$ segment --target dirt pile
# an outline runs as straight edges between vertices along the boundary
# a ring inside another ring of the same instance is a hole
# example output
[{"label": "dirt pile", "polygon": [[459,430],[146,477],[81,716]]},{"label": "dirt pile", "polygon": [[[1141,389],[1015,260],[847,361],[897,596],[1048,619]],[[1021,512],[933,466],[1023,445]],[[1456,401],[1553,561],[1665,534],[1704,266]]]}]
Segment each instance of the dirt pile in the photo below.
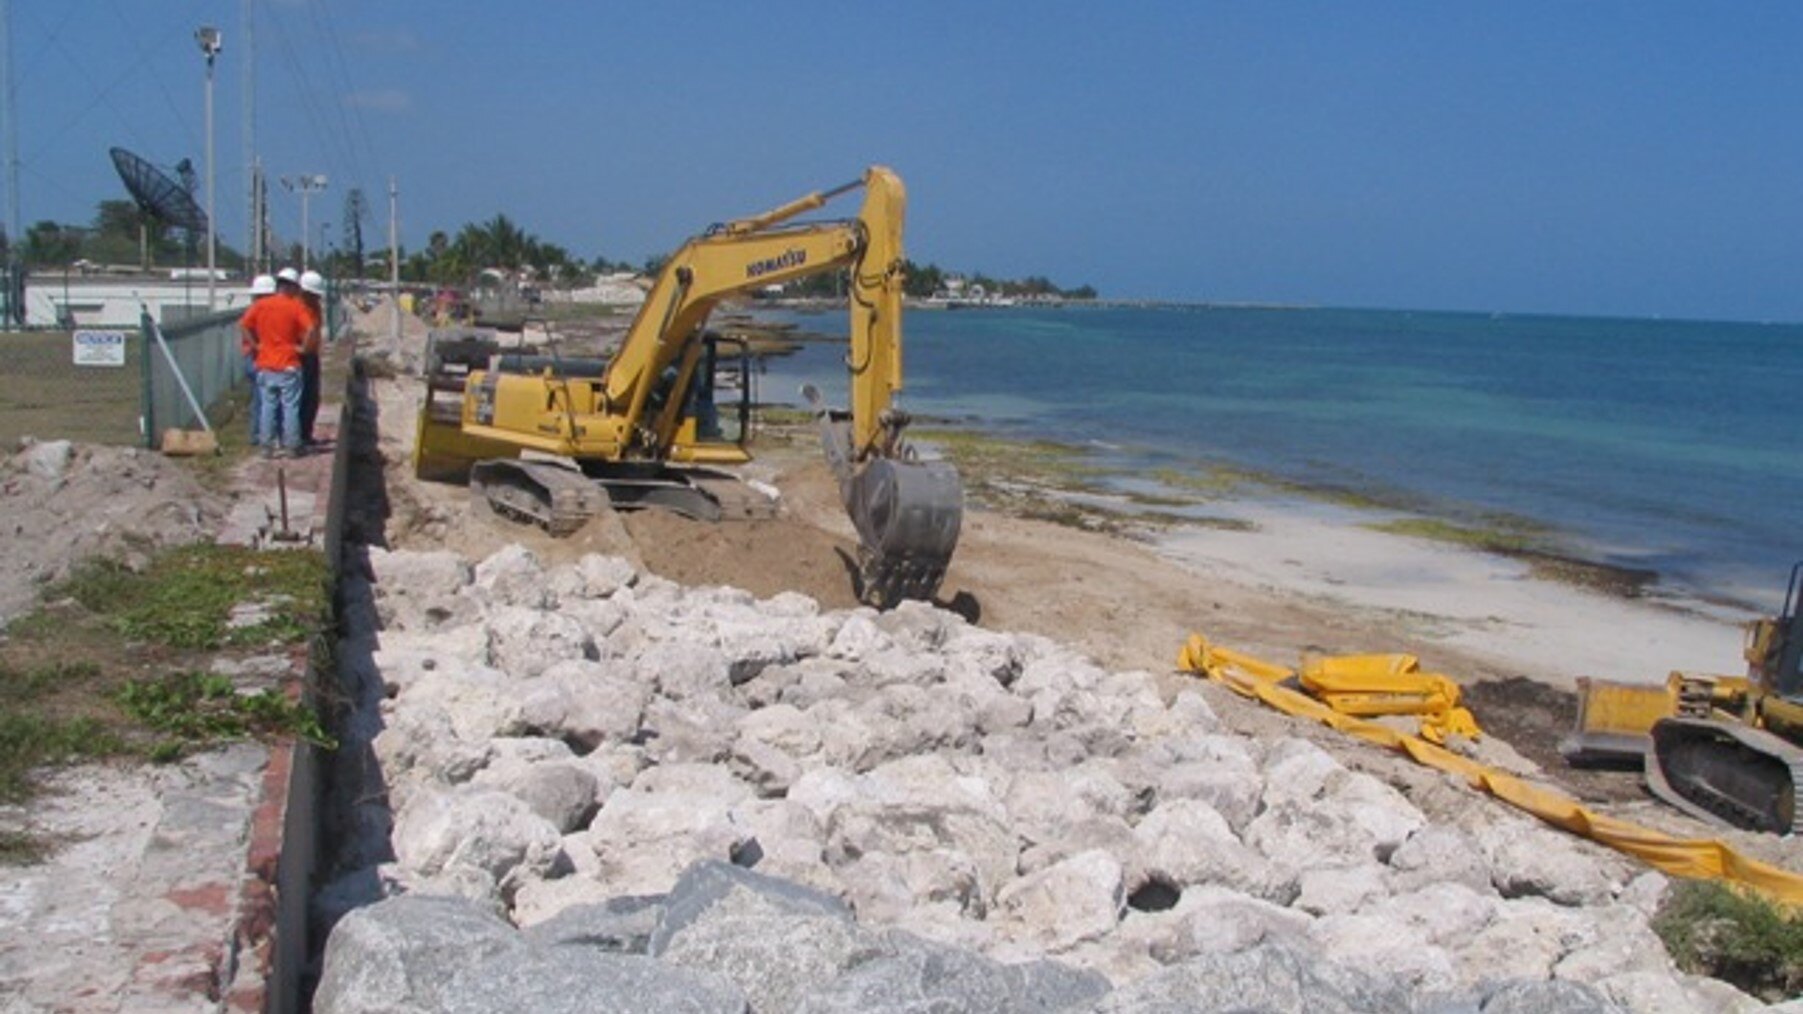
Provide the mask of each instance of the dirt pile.
[{"label": "dirt pile", "polygon": [[[383,298],[365,309],[353,302],[347,303],[347,327],[358,336],[360,353],[372,359],[385,362],[402,372],[418,372],[422,363],[429,330],[427,324],[416,315],[401,311],[393,298]],[[398,338],[394,322],[397,315],[400,321]]]},{"label": "dirt pile", "polygon": [[67,441],[30,441],[0,464],[0,546],[0,625],[28,610],[44,585],[65,577],[81,562],[97,556],[118,556],[129,566],[146,559],[155,548],[207,539],[227,510],[225,499],[204,489],[182,465],[141,449],[77,444]]}]

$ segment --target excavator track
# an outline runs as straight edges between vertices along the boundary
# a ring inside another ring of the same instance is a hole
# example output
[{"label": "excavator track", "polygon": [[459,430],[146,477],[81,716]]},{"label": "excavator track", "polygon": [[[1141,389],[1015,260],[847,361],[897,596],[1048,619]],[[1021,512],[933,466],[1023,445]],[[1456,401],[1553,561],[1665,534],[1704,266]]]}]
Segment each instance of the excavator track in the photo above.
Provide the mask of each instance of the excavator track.
[{"label": "excavator track", "polygon": [[470,470],[471,488],[499,514],[541,527],[554,537],[568,536],[605,509],[660,508],[702,521],[753,520],[777,515],[778,500],[726,473],[700,469],[657,469],[635,474],[596,476],[551,460],[497,459],[477,463]]},{"label": "excavator track", "polygon": [[510,459],[497,459],[477,463],[471,468],[470,481],[472,490],[483,497],[497,513],[541,527],[554,537],[572,534],[599,512],[610,507],[607,492],[594,481],[575,469],[551,462]]},{"label": "excavator track", "polygon": [[1658,797],[1700,819],[1746,829],[1784,834],[1794,830],[1797,813],[1803,813],[1803,749],[1761,729],[1736,723],[1693,718],[1663,718],[1651,730],[1652,748],[1646,755],[1647,787]]}]

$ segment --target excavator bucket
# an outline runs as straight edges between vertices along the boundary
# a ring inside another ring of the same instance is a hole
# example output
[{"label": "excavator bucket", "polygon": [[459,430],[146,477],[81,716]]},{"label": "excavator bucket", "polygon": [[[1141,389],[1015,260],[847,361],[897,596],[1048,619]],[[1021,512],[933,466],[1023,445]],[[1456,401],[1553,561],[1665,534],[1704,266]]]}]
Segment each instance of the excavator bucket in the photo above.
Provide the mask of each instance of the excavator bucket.
[{"label": "excavator bucket", "polygon": [[817,415],[825,456],[839,486],[842,501],[859,536],[859,594],[862,601],[886,610],[907,599],[931,600],[939,588],[961,532],[962,482],[950,462],[914,460],[910,451],[899,457],[874,457],[854,463],[849,415],[827,408],[817,387],[806,385],[802,394]]},{"label": "excavator bucket", "polygon": [[1639,764],[1652,747],[1651,730],[1655,723],[1676,713],[1676,700],[1673,681],[1660,685],[1634,684],[1580,677],[1578,684],[1576,723],[1572,733],[1560,742],[1559,751],[1569,763],[1577,766]]},{"label": "excavator bucket", "polygon": [[861,598],[880,608],[889,608],[906,599],[931,600],[940,586],[961,530],[962,492],[959,476],[948,462],[909,462],[877,457],[855,470],[842,492],[849,513],[860,538],[860,568]]}]

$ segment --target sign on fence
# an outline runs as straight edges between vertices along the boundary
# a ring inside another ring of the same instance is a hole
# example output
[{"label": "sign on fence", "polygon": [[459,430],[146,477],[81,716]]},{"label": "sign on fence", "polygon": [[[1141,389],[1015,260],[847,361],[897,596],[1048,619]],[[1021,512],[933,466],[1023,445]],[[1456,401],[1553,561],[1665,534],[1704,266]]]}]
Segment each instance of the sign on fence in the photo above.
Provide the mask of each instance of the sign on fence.
[{"label": "sign on fence", "polygon": [[73,333],[73,361],[75,366],[92,366],[121,367],[125,366],[126,346],[126,334],[120,331],[104,331],[78,330]]}]

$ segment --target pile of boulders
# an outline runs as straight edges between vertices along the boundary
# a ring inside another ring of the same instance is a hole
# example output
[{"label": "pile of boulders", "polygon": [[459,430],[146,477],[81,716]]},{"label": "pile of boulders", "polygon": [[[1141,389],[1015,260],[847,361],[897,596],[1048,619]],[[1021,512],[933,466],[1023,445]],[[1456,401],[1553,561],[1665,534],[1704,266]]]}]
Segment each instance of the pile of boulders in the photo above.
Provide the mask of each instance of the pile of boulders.
[{"label": "pile of boulders", "polygon": [[[320,1010],[487,1009],[501,996],[618,995],[584,1010],[875,1010],[1441,1009],[1448,1010],[1719,1010],[1758,1005],[1727,985],[1677,972],[1649,924],[1665,878],[1476,797],[1460,820],[1434,821],[1386,782],[1349,769],[1308,740],[1235,735],[1194,687],[1170,694],[1150,672],[1109,673],[1046,638],[985,631],[932,606],[827,612],[795,593],[760,601],[732,588],[683,588],[605,556],[550,568],[513,546],[474,564],[447,552],[368,552],[370,580],[351,578],[341,656],[351,711],[336,762],[337,873],[315,900],[322,927],[334,924],[318,1000]],[[663,1008],[647,996],[688,996]]]}]

